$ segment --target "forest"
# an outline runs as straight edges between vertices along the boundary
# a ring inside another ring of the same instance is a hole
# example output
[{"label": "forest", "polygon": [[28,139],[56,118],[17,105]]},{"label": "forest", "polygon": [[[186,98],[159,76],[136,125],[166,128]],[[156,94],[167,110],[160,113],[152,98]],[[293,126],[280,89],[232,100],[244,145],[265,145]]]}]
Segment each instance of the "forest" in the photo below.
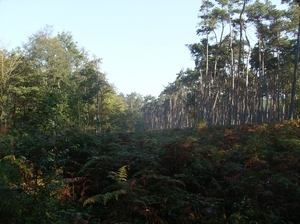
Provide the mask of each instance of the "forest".
[{"label": "forest", "polygon": [[298,74],[300,37],[300,1],[282,1],[282,6],[274,5],[270,0],[202,0],[199,4],[198,24],[194,34],[199,36],[199,42],[185,45],[196,63],[194,68],[179,71],[158,97],[133,92],[129,94],[118,93],[113,85],[101,71],[101,59],[80,48],[70,32],[53,33],[53,28],[49,25],[31,35],[23,45],[12,50],[0,47],[0,223],[17,224],[43,223],[48,224],[128,224],[135,223],[162,224],[205,223],[234,224],[277,223],[284,224],[299,223],[300,195],[300,95]]}]

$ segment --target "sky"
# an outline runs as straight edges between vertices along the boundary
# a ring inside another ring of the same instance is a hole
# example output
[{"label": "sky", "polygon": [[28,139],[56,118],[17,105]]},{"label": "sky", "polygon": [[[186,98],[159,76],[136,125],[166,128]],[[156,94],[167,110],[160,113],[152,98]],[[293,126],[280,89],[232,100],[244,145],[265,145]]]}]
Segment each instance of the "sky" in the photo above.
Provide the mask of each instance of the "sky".
[{"label": "sky", "polygon": [[105,73],[109,82],[115,86],[118,93],[128,94],[135,92],[144,96],[149,95],[157,97],[169,83],[173,82],[181,69],[194,68],[194,62],[191,57],[188,49],[185,45],[199,42],[199,38],[196,34],[198,20],[197,16],[202,0],[0,0],[0,46],[10,50],[27,42],[29,37],[47,25],[53,26],[54,34],[65,31],[72,34],[79,47],[84,47],[90,54],[102,58],[100,72]]}]

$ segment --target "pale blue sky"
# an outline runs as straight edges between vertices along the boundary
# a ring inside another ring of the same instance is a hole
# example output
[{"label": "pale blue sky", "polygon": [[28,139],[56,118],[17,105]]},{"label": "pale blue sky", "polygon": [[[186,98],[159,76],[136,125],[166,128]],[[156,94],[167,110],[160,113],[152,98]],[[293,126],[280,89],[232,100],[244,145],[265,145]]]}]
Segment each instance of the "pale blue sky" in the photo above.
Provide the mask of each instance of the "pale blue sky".
[{"label": "pale blue sky", "polygon": [[184,45],[198,42],[200,38],[196,34],[197,17],[201,2],[200,0],[0,0],[0,37],[1,45],[10,50],[27,42],[29,36],[48,25],[53,26],[55,36],[58,32],[67,31],[72,33],[74,39],[79,45],[102,59],[101,71],[106,73],[108,80],[116,86],[118,92],[128,93],[135,92],[142,94],[158,96],[167,84],[174,81],[178,72],[183,68],[193,68],[194,64],[189,51]]}]

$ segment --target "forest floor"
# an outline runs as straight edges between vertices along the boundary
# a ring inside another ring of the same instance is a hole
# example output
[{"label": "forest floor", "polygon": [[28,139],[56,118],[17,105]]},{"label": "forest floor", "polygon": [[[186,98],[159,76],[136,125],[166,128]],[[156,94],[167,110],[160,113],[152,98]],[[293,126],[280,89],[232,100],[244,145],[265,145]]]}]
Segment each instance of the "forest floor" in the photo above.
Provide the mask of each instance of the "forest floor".
[{"label": "forest floor", "polygon": [[[55,150],[49,150],[42,144],[50,142],[48,138],[29,139],[19,144],[19,152],[23,152],[20,145],[37,144],[43,145],[42,159],[37,160],[37,153],[32,155],[27,151],[27,162],[31,157],[31,163],[36,159],[36,164],[44,163],[40,170],[37,169],[36,188],[33,195],[32,178],[35,174],[25,174],[23,165],[22,184],[28,186],[29,192],[16,194],[9,188],[10,199],[0,196],[0,217],[14,216],[5,223],[30,223],[40,217],[40,223],[102,223],[147,223],[151,224],[168,223],[246,223],[300,223],[300,190],[299,186],[300,174],[300,123],[296,121],[289,122],[264,124],[249,124],[236,127],[227,126],[203,127],[198,130],[189,129],[157,131],[138,133],[116,133],[97,135],[68,130],[62,133],[55,140]],[[54,153],[58,162],[58,158],[64,158],[64,165],[61,170],[57,168],[52,176],[42,169],[47,165],[50,170]],[[14,208],[19,208],[18,213],[9,214],[8,205],[15,199]],[[3,173],[7,167],[2,161],[2,179],[8,178]],[[36,204],[32,204],[32,196]],[[38,185],[39,179],[43,183]],[[46,186],[51,193],[47,193]]]},{"label": "forest floor", "polygon": [[300,219],[299,209],[300,203],[300,191],[299,187],[300,169],[300,124],[296,121],[274,124],[249,124],[236,127],[203,127],[199,130],[170,130],[139,133],[115,133],[101,138],[101,150],[94,151],[94,156],[86,155],[87,161],[81,159],[85,156],[74,158],[77,164],[82,164],[79,171],[79,176],[85,175],[85,181],[80,182],[77,197],[83,202],[84,208],[90,206],[89,220],[99,219],[103,223],[272,223],[297,223]]}]

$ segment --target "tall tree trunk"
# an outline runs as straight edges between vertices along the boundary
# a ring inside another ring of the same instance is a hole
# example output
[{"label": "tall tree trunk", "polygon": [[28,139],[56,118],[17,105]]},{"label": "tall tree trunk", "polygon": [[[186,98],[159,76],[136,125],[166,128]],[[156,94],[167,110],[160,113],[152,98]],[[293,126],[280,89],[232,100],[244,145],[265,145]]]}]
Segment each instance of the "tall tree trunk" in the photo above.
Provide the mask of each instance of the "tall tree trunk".
[{"label": "tall tree trunk", "polygon": [[242,9],[239,16],[240,30],[239,31],[240,36],[239,37],[239,43],[238,60],[237,77],[237,81],[235,98],[236,103],[235,110],[234,124],[236,127],[238,120],[238,114],[240,114],[239,105],[240,105],[239,95],[240,90],[241,66],[243,58],[242,55],[242,40],[243,32],[244,22],[242,18],[245,9],[246,1],[247,0],[244,0],[243,3]]},{"label": "tall tree trunk", "polygon": [[[280,65],[280,50],[278,46],[277,49],[277,64],[276,81],[276,85],[275,83],[276,89],[276,101],[277,105],[276,103],[277,118],[277,122],[280,122],[281,121],[280,116],[280,89],[279,78],[279,74],[281,70]],[[279,43],[279,38],[280,38],[278,34],[278,41]]]},{"label": "tall tree trunk", "polygon": [[1,56],[1,72],[0,89],[0,101],[1,105],[0,110],[0,130],[2,130],[3,122],[4,106],[4,96],[3,92],[4,94],[3,88],[4,90],[4,54],[2,51]]},{"label": "tall tree trunk", "polygon": [[243,27],[245,33],[245,37],[247,42],[248,48],[248,52],[246,64],[246,70],[245,91],[244,89],[245,93],[244,105],[245,103],[244,110],[244,118],[243,116],[244,123],[248,123],[249,115],[250,114],[248,104],[248,93],[249,73],[249,69],[248,67],[251,55],[251,47],[250,42],[247,35],[246,29],[247,28]]},{"label": "tall tree trunk", "polygon": [[234,99],[235,93],[234,95],[235,87],[234,69],[234,55],[232,41],[233,37],[232,32],[232,24],[231,19],[229,23],[230,27],[230,41],[229,45],[231,54],[231,67],[230,71],[231,75],[231,85],[230,98],[229,115],[229,122],[230,126],[232,124],[232,120],[234,116],[234,111],[235,103]]},{"label": "tall tree trunk", "polygon": [[99,77],[99,73],[97,76],[97,90],[98,88],[96,98],[97,108],[96,123],[96,133],[101,133],[100,115],[100,101],[99,97],[100,99],[99,94],[100,86]]},{"label": "tall tree trunk", "polygon": [[[211,117],[212,123],[214,126],[214,117],[216,118],[217,116],[215,111],[217,100],[219,96],[220,92],[220,79],[219,75],[217,78],[217,67],[219,55],[220,50],[222,43],[223,36],[224,30],[225,27],[223,23],[222,24],[221,34],[218,45],[218,49],[216,51],[214,65],[214,69],[213,73],[214,79],[217,79],[217,85],[215,89],[216,93],[214,104],[213,104],[211,112]],[[216,39],[216,43],[217,41],[217,37],[215,33]]]},{"label": "tall tree trunk", "polygon": [[211,85],[212,79],[212,77],[209,77],[209,45],[208,41],[209,35],[208,31],[206,37],[207,38],[206,49],[206,70],[205,74],[208,87],[208,91],[207,96],[205,100],[205,111],[206,109],[205,119],[209,124],[211,123],[210,118],[211,102],[211,91],[212,83]]},{"label": "tall tree trunk", "polygon": [[[298,72],[299,56],[299,51],[300,45],[299,47],[300,37],[300,14],[298,17],[298,29],[297,40],[296,53],[294,67],[294,71],[292,85],[291,97],[291,101],[289,115],[289,119],[292,120],[294,119],[294,106],[295,102],[296,86]],[[298,3],[298,7],[300,7],[300,3]]]}]

